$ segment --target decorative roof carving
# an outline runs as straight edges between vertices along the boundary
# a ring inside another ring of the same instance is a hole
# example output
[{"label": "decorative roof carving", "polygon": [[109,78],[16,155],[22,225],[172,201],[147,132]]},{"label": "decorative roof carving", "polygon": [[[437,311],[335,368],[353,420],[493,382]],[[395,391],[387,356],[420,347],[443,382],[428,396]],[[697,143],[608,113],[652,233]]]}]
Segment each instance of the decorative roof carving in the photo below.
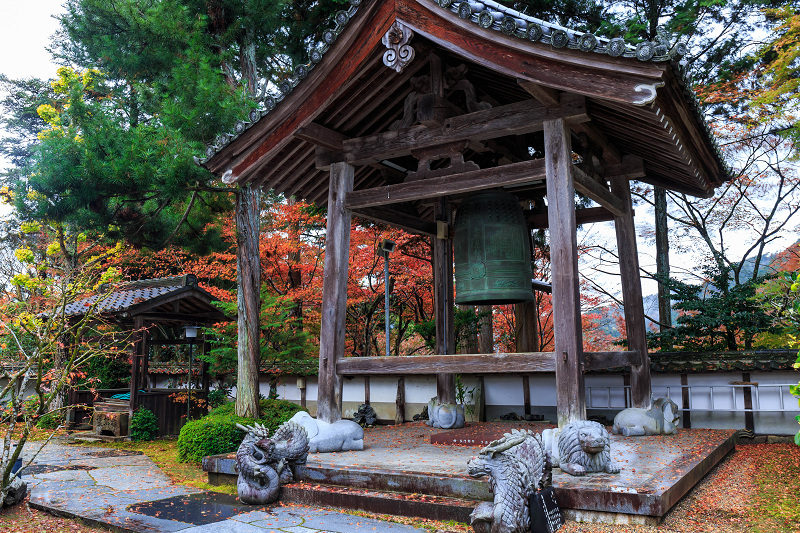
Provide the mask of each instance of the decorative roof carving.
[{"label": "decorative roof carving", "polygon": [[398,21],[395,21],[392,26],[382,38],[382,43],[387,47],[387,51],[383,54],[383,61],[385,65],[399,73],[402,72],[406,65],[410,64],[413,60],[415,56],[415,50],[409,43],[414,35],[413,31]]}]

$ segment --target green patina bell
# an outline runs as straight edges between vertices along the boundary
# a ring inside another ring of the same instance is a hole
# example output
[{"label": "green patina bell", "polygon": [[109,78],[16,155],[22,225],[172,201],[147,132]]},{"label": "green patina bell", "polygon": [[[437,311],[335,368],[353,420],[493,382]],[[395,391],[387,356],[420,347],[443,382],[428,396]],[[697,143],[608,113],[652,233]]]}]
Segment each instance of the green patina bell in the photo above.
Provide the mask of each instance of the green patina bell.
[{"label": "green patina bell", "polygon": [[457,212],[455,222],[455,258],[456,304],[485,305],[519,303],[533,300],[530,243],[530,235],[517,197],[500,190],[490,190],[475,194],[462,201]]}]

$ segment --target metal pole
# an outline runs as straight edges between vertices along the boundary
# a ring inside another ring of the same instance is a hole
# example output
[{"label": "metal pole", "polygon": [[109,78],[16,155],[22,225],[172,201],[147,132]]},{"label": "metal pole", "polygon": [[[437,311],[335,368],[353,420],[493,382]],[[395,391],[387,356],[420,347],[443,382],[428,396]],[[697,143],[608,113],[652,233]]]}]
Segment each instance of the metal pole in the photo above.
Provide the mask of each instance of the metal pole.
[{"label": "metal pole", "polygon": [[192,337],[190,340],[189,363],[189,369],[187,387],[187,423],[190,419],[191,407],[191,394],[192,374],[193,344],[194,340]]},{"label": "metal pole", "polygon": [[386,348],[386,357],[390,356],[390,315],[389,286],[389,252],[384,250],[384,274],[385,296],[385,326]]}]

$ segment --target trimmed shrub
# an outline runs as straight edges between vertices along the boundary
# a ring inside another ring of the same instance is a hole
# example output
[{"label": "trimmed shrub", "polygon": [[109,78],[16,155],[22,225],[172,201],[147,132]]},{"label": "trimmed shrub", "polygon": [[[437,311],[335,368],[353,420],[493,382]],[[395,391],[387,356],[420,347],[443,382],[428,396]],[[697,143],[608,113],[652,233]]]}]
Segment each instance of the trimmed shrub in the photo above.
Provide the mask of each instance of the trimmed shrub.
[{"label": "trimmed shrub", "polygon": [[212,389],[208,394],[207,401],[209,406],[213,409],[221,406],[226,403],[228,395],[226,389]]},{"label": "trimmed shrub", "polygon": [[235,416],[235,402],[228,402],[213,410],[204,418],[186,423],[181,430],[178,440],[178,459],[183,462],[201,462],[204,456],[230,453],[236,451],[244,437],[244,432],[238,429],[235,424],[249,425],[258,422],[273,431],[284,422],[288,420],[298,411],[308,411],[301,406],[285,400],[261,400],[260,404],[261,412],[261,419],[252,419]]},{"label": "trimmed shrub", "polygon": [[155,414],[150,410],[141,406],[133,415],[130,421],[130,428],[129,435],[132,441],[149,441],[155,439],[158,435],[159,431],[158,424],[158,420]]},{"label": "trimmed shrub", "polygon": [[53,430],[57,429],[61,424],[63,420],[63,413],[59,412],[50,412],[44,414],[38,419],[36,423],[36,427],[40,429]]}]

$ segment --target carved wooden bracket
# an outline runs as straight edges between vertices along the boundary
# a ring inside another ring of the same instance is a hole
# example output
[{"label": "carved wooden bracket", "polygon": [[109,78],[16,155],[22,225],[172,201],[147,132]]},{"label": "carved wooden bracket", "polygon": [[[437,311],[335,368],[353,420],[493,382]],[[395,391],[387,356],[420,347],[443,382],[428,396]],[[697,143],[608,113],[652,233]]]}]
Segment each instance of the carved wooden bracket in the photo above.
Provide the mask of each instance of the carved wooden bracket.
[{"label": "carved wooden bracket", "polygon": [[408,44],[413,37],[414,34],[412,30],[396,20],[392,26],[382,38],[382,42],[388,49],[383,56],[383,61],[385,65],[399,73],[415,58],[415,50]]},{"label": "carved wooden bracket", "polygon": [[[409,182],[437,176],[443,176],[481,169],[475,162],[464,162],[463,152],[467,147],[470,141],[460,141],[458,142],[450,143],[417,150],[412,150],[412,155],[418,159],[418,168],[416,172],[410,173],[406,177],[405,182]],[[431,163],[435,160],[449,159],[449,164],[444,168],[433,170],[431,168]]]}]

